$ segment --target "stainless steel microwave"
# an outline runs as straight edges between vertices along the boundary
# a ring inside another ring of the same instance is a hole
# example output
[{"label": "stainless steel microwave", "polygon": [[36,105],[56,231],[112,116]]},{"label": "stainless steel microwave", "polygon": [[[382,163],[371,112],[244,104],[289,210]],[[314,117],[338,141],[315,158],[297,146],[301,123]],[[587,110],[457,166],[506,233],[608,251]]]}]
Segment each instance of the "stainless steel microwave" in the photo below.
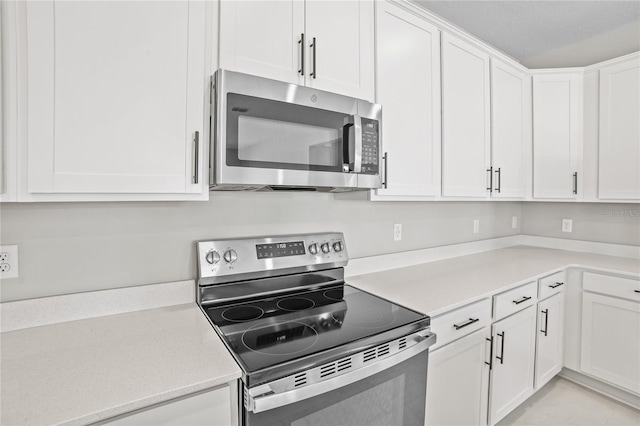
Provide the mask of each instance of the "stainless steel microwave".
[{"label": "stainless steel microwave", "polygon": [[219,69],[213,79],[215,104],[213,114],[210,185],[212,190],[267,190],[290,189],[338,192],[380,188],[381,107],[373,103],[306,87]]}]

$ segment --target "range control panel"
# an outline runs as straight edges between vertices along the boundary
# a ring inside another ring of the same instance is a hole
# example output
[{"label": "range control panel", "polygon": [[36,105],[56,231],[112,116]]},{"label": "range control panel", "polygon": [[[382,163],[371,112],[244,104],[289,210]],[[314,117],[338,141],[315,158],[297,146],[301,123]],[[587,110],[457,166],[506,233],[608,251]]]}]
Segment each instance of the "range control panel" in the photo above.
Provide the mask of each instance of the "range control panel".
[{"label": "range control panel", "polygon": [[199,280],[201,284],[209,284],[221,282],[229,282],[247,275],[256,277],[274,275],[279,270],[299,269],[301,271],[310,271],[316,269],[345,266],[348,262],[348,258],[343,233],[321,233],[283,236],[203,241],[197,241]]}]

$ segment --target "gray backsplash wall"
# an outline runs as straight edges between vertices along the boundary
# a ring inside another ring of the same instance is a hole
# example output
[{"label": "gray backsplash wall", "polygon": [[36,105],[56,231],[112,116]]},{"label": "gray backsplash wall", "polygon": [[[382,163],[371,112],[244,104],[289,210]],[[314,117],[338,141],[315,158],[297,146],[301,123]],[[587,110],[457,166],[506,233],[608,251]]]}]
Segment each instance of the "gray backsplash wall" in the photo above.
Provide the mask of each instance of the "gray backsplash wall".
[{"label": "gray backsplash wall", "polygon": [[[369,202],[361,200],[336,200],[331,194],[299,193],[212,193],[209,202],[71,203],[6,203],[0,206],[1,231],[0,238],[2,244],[19,244],[20,278],[2,281],[0,299],[4,301],[196,278],[194,240],[204,239],[326,231],[344,231],[349,255],[354,258],[519,234],[522,221],[522,204],[517,202],[445,202],[427,203]],[[393,223],[402,223],[403,241],[393,242]],[[480,218],[480,233],[472,234],[474,218]],[[517,229],[511,229],[511,219],[514,215],[519,217]]]},{"label": "gray backsplash wall", "polygon": [[[629,245],[640,246],[640,204],[571,203],[525,202],[523,208],[522,233],[530,235]],[[573,219],[573,228],[571,233],[561,232],[561,219]]]}]

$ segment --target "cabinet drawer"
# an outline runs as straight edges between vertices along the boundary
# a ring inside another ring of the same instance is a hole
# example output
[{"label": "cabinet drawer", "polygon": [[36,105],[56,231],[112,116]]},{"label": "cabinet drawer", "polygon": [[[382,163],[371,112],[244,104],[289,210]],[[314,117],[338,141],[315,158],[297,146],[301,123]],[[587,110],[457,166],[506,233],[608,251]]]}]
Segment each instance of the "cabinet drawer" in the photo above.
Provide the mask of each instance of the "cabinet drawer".
[{"label": "cabinet drawer", "polygon": [[431,319],[431,329],[437,336],[437,343],[430,349],[433,350],[457,339],[491,324],[491,299],[484,299],[482,300]]},{"label": "cabinet drawer", "polygon": [[542,278],[538,280],[539,284],[538,289],[538,298],[541,300],[546,298],[561,291],[565,288],[565,273],[566,272],[562,271]]},{"label": "cabinet drawer", "polygon": [[583,273],[583,290],[600,293],[632,300],[640,301],[640,280],[631,278],[625,278],[606,275],[587,272]]},{"label": "cabinet drawer", "polygon": [[514,313],[533,305],[537,302],[537,282],[532,282],[497,295],[493,297],[494,319],[497,320],[504,318]]}]

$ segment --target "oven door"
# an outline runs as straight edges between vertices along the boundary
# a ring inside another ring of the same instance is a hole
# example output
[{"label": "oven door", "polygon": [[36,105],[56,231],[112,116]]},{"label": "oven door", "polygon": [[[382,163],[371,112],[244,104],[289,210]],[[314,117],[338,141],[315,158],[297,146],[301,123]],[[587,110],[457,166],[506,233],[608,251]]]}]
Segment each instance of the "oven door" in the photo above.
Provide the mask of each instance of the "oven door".
[{"label": "oven door", "polygon": [[[279,393],[276,386],[262,395],[251,396],[251,391],[245,390],[245,407],[242,411],[243,424],[247,426],[268,425],[298,426],[329,425],[374,426],[404,426],[425,424],[426,386],[428,358],[428,349],[435,341],[435,334],[429,333],[425,336],[413,335],[408,337],[414,339],[414,343],[403,350],[340,375],[295,389]],[[266,389],[263,384],[260,393]]]}]

